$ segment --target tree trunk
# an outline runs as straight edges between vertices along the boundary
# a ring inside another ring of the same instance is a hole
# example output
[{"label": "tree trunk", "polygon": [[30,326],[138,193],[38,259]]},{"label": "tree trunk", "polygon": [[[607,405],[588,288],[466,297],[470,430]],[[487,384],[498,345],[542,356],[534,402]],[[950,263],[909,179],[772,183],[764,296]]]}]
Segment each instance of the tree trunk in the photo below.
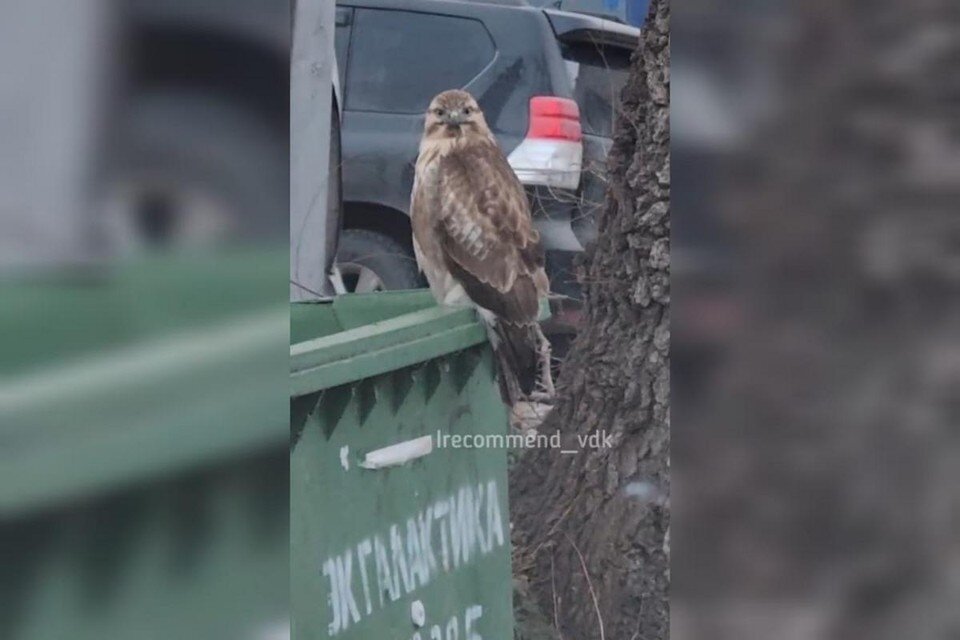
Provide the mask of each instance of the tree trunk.
[{"label": "tree trunk", "polygon": [[955,636],[960,626],[958,487],[960,483],[960,350],[960,262],[957,251],[960,161],[957,65],[960,49],[956,36],[960,23],[956,2],[935,0],[918,3],[817,0],[784,5],[781,51],[757,52],[757,45],[746,45],[743,57],[776,54],[784,81],[772,103],[777,109],[727,164],[734,167],[732,189],[717,206],[729,209],[740,262],[734,292],[743,314],[742,325],[714,373],[714,381],[702,407],[683,402],[684,417],[675,468],[684,488],[678,549],[696,549],[700,563],[677,551],[675,604],[694,612],[710,640],[768,636],[772,617],[780,639],[815,637],[849,640],[937,639]]},{"label": "tree trunk", "polygon": [[[584,287],[586,322],[559,375],[557,404],[539,430],[545,435],[560,431],[563,450],[577,450],[571,455],[552,449],[531,450],[517,463],[510,482],[516,553],[516,573],[553,627],[553,636],[569,640],[608,639],[612,640],[655,639],[668,637],[669,533],[669,249],[670,245],[669,80],[669,9],[667,0],[654,0],[622,99],[614,143],[608,161],[610,184],[605,205],[598,219],[598,238],[585,254],[580,267]],[[578,439],[591,436],[601,441],[581,445]]]}]

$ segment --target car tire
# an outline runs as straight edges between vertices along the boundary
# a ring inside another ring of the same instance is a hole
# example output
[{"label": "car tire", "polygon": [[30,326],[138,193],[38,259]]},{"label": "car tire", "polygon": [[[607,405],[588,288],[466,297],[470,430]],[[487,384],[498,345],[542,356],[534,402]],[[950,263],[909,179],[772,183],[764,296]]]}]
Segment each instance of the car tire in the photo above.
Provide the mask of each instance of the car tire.
[{"label": "car tire", "polygon": [[101,196],[106,214],[104,229],[107,242],[122,253],[148,248],[204,247],[252,242],[282,244],[288,234],[289,180],[286,136],[274,131],[269,122],[240,103],[222,96],[179,88],[157,88],[134,96],[119,119],[113,157]]},{"label": "car tire", "polygon": [[422,287],[422,282],[414,256],[402,245],[391,237],[372,231],[360,229],[347,229],[342,232],[340,237],[337,263],[347,291],[353,293],[369,293],[375,291],[413,289]]}]

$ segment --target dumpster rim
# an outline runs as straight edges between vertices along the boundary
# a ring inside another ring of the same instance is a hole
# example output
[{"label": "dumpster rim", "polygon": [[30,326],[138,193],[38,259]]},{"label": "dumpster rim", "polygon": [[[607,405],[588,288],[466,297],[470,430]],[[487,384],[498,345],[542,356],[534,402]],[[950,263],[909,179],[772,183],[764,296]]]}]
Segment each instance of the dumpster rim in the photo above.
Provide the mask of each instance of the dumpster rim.
[{"label": "dumpster rim", "polygon": [[487,335],[472,308],[455,308],[434,306],[314,339],[296,343],[290,346],[290,397],[297,397],[386,373],[469,348],[487,341]]}]

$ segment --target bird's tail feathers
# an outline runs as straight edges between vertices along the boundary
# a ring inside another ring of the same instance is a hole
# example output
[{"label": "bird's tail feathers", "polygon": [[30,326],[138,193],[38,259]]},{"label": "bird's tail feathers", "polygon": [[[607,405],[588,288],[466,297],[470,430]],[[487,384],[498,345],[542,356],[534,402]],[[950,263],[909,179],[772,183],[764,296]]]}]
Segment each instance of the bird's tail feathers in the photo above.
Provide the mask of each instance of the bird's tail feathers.
[{"label": "bird's tail feathers", "polygon": [[494,317],[489,325],[491,330],[491,341],[500,371],[500,385],[501,395],[506,403],[512,406],[519,398],[515,397],[516,393],[510,389],[514,387],[525,396],[529,396],[536,388],[538,377],[538,371],[540,336],[536,323],[522,324],[508,322]]}]

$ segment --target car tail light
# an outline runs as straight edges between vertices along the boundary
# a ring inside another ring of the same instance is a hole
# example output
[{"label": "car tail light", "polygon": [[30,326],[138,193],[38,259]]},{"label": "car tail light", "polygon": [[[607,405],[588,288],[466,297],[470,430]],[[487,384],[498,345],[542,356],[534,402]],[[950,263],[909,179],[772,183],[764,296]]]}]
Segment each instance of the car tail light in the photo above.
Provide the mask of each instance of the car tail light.
[{"label": "car tail light", "polygon": [[522,183],[526,185],[538,185],[575,190],[579,185],[582,166],[582,133],[579,108],[575,100],[550,96],[538,96],[531,98],[529,105],[529,126],[524,140],[510,153],[508,160]]},{"label": "car tail light", "polygon": [[574,100],[554,97],[539,96],[530,99],[530,121],[527,138],[540,139],[559,139],[579,142],[582,138],[579,107]]}]

